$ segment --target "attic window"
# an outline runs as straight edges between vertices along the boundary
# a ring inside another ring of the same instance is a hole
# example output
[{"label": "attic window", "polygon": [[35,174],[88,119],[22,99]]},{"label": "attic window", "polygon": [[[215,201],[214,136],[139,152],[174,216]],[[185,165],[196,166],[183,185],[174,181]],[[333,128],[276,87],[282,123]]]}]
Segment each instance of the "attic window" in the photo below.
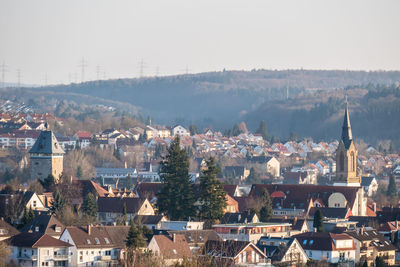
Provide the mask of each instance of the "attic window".
[{"label": "attic window", "polygon": [[378,235],[377,234],[374,230],[373,233],[374,235]]},{"label": "attic window", "polygon": [[35,228],[35,232],[39,232],[39,226],[36,226]]},{"label": "attic window", "polygon": [[173,252],[176,256],[177,252],[175,249],[174,250],[173,248]]},{"label": "attic window", "polygon": [[89,239],[87,239],[87,244],[91,244],[91,243]]},{"label": "attic window", "polygon": [[108,239],[108,238],[105,237],[104,239],[107,245],[108,244],[110,243]]},{"label": "attic window", "polygon": [[99,240],[96,236],[95,240],[96,244],[100,244]]},{"label": "attic window", "polygon": [[307,240],[306,238],[303,242],[303,245],[306,245],[307,244]]},{"label": "attic window", "polygon": [[310,240],[309,245],[312,245],[314,241],[312,240]]},{"label": "attic window", "polygon": [[364,232],[364,234],[368,236],[369,235],[368,232]]}]

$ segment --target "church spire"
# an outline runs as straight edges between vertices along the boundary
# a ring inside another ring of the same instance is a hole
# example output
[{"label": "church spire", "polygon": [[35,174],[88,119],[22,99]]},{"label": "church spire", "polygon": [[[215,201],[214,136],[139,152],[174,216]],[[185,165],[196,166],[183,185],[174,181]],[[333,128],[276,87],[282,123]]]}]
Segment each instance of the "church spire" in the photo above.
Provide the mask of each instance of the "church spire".
[{"label": "church spire", "polygon": [[342,140],[344,144],[346,149],[348,149],[349,148],[352,141],[352,134],[350,121],[348,107],[347,95],[346,97],[346,104],[345,111],[344,120],[342,128],[342,133],[341,140]]}]

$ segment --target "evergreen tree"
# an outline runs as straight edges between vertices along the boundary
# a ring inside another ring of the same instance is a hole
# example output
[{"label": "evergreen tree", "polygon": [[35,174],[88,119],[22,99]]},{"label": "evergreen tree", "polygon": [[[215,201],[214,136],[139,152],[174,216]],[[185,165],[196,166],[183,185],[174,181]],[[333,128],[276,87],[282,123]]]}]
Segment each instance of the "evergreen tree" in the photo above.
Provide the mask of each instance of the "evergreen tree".
[{"label": "evergreen tree", "polygon": [[142,228],[138,225],[134,224],[131,220],[131,223],[130,228],[128,233],[127,238],[125,241],[126,246],[130,249],[134,249],[134,250],[140,247],[143,247],[145,243],[145,240],[144,240]]},{"label": "evergreen tree", "polygon": [[55,185],[55,179],[53,175],[51,174],[50,174],[43,180],[39,180],[40,183],[46,191],[47,192],[52,191]]},{"label": "evergreen tree", "polygon": [[51,202],[50,212],[53,214],[60,215],[60,213],[64,206],[64,199],[61,194],[57,189],[53,194],[53,199]]},{"label": "evergreen tree", "polygon": [[391,175],[388,186],[387,190],[387,194],[389,197],[393,197],[397,196],[397,189],[395,179],[393,175]]},{"label": "evergreen tree", "polygon": [[294,141],[297,142],[298,140],[298,136],[296,132],[291,132],[289,138],[290,141]]},{"label": "evergreen tree", "polygon": [[196,126],[192,124],[192,125],[189,126],[190,135],[192,136],[197,134],[197,127]]},{"label": "evergreen tree", "polygon": [[250,173],[246,180],[246,184],[253,184],[257,183],[259,179],[259,175],[254,168],[255,167],[251,167],[250,169]]},{"label": "evergreen tree", "polygon": [[241,134],[242,132],[238,124],[235,124],[233,127],[232,131],[232,135],[235,136],[237,136]]},{"label": "evergreen tree", "polygon": [[123,223],[124,225],[127,219],[127,211],[126,202],[124,202],[123,205]]},{"label": "evergreen tree", "polygon": [[195,198],[194,200],[193,186],[189,176],[189,160],[185,150],[180,148],[180,139],[178,135],[167,150],[167,154],[161,163],[160,176],[162,183],[161,191],[157,195],[157,206],[160,213],[165,213],[170,220],[184,220],[195,214],[194,206]]},{"label": "evergreen tree", "polygon": [[313,224],[313,228],[316,228],[318,232],[322,232],[324,231],[323,226],[323,215],[321,211],[321,210],[318,209],[315,213],[314,216]]},{"label": "evergreen tree", "polygon": [[259,215],[259,220],[262,222],[267,222],[272,216],[273,212],[272,203],[270,197],[270,196],[267,190],[264,190],[262,194],[262,197],[263,205],[260,210]]},{"label": "evergreen tree", "polygon": [[264,120],[263,119],[260,123],[259,127],[256,132],[256,133],[261,134],[264,140],[268,140],[268,137],[269,135],[266,128],[266,124]]},{"label": "evergreen tree", "polygon": [[200,219],[205,220],[210,223],[213,223],[214,221],[222,218],[224,213],[224,209],[226,206],[226,193],[223,189],[222,185],[216,178],[219,171],[216,165],[213,156],[205,163],[207,164],[205,170],[203,170],[200,179],[200,195],[199,199],[201,203],[201,206],[199,210],[199,215]]},{"label": "evergreen tree", "polygon": [[77,178],[80,179],[83,177],[83,171],[81,165],[78,165],[76,173]]},{"label": "evergreen tree", "polygon": [[32,221],[33,220],[35,216],[33,211],[31,207],[30,207],[28,211],[26,207],[24,208],[24,212],[22,220],[23,224],[25,225]]},{"label": "evergreen tree", "polygon": [[122,157],[121,158],[121,154],[118,148],[114,148],[114,150],[113,154],[116,159],[120,161],[121,161]]},{"label": "evergreen tree", "polygon": [[363,265],[361,266],[364,267],[368,267],[368,265],[367,261],[364,261]]},{"label": "evergreen tree", "polygon": [[97,216],[97,213],[98,209],[96,200],[95,196],[91,193],[88,193],[82,204],[82,208],[85,214],[90,218],[94,220],[96,220]]}]

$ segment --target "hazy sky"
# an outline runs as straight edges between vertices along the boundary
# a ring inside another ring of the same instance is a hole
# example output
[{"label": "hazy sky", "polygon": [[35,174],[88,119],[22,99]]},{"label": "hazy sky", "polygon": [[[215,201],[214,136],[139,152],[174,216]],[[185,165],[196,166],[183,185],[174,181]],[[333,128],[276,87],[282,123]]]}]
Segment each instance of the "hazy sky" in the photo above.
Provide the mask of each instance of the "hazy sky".
[{"label": "hazy sky", "polygon": [[17,82],[17,69],[21,70],[21,83],[44,84],[47,72],[48,84],[81,80],[81,70],[78,66],[82,57],[87,61],[85,80],[97,79],[96,67],[101,66],[99,74],[107,78],[128,77],[138,77],[140,73],[139,62],[144,59],[144,76],[155,76],[158,66],[160,75],[184,73],[186,68],[193,73],[219,70],[264,68],[269,69],[303,68],[324,69],[400,70],[400,1],[338,0],[331,1],[323,0],[308,1],[266,0],[196,0],[62,0],[0,0],[0,64],[4,62],[8,66],[5,81]]}]

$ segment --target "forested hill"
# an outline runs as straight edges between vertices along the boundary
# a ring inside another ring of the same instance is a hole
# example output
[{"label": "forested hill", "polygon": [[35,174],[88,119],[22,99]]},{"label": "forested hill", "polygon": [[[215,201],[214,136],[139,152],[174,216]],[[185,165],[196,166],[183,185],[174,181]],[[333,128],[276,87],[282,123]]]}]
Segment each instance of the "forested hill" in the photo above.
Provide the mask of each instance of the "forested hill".
[{"label": "forested hill", "polygon": [[[283,71],[263,70],[253,71],[228,71],[161,77],[152,77],[136,79],[124,79],[96,81],[77,84],[17,89],[4,89],[0,90],[2,97],[14,97],[25,101],[46,100],[56,106],[58,101],[65,99],[80,104],[105,104],[151,116],[156,123],[167,124],[181,123],[185,125],[192,123],[197,124],[199,128],[212,126],[217,129],[224,129],[230,127],[235,123],[245,120],[249,125],[254,130],[261,119],[265,119],[272,133],[284,137],[291,131],[296,131],[301,136],[331,137],[338,134],[332,135],[332,131],[337,122],[336,114],[341,115],[340,109],[344,94],[342,88],[355,88],[350,91],[356,91],[356,87],[360,85],[365,89],[352,96],[353,110],[357,106],[361,107],[359,114],[354,114],[354,126],[358,123],[355,119],[359,115],[361,120],[372,111],[365,110],[365,103],[369,107],[383,103],[381,97],[373,96],[368,100],[363,98],[371,88],[366,88],[370,84],[392,85],[400,82],[400,72],[396,71],[367,72],[363,71],[317,70],[287,70]],[[378,93],[381,88],[374,88]],[[390,123],[385,120],[381,123]],[[331,97],[330,102],[325,103]]]}]

